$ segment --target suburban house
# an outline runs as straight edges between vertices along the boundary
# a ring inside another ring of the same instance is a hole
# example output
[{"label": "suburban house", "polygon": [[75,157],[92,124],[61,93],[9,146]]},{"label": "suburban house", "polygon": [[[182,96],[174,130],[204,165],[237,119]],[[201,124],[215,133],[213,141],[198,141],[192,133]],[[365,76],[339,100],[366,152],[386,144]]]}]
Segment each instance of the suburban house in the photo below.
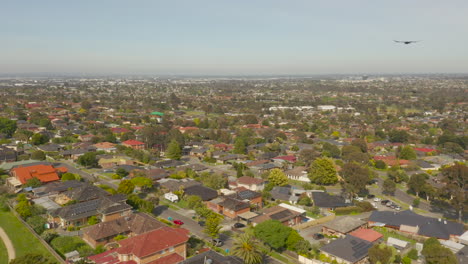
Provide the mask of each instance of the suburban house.
[{"label": "suburban house", "polygon": [[256,209],[262,209],[263,206],[262,197],[261,193],[242,188],[238,188],[237,192],[226,196],[247,202]]},{"label": "suburban house", "polygon": [[335,208],[344,207],[350,206],[351,204],[346,202],[346,201],[343,197],[336,195],[331,195],[323,191],[313,191],[311,192],[313,204],[318,207],[325,210],[334,210]]},{"label": "suburban house", "polygon": [[17,157],[17,153],[14,149],[10,149],[10,148],[4,146],[0,146],[0,162],[12,162],[16,161]]},{"label": "suburban house", "polygon": [[350,216],[347,216],[343,218],[337,218],[331,221],[324,224],[322,228],[322,233],[326,235],[342,237],[344,237],[351,232],[357,230],[361,228],[366,228],[368,224],[364,221]]},{"label": "suburban house", "polygon": [[305,166],[299,166],[289,170],[285,171],[285,175],[290,179],[303,182],[311,182],[308,176],[307,169]]},{"label": "suburban house", "polygon": [[275,186],[271,191],[271,199],[274,201],[284,201],[288,202],[292,204],[296,204],[302,194],[307,193],[305,190],[301,189],[295,188],[289,185],[285,185],[287,186]]},{"label": "suburban house", "polygon": [[225,197],[220,197],[207,202],[207,207],[217,213],[222,214],[232,219],[236,219],[239,215],[250,211],[250,204],[241,200],[227,196],[223,196]]},{"label": "suburban house", "polygon": [[39,179],[42,183],[46,183],[60,180],[59,174],[60,175],[67,172],[67,168],[61,167],[56,168],[51,165],[39,164],[40,165],[26,166],[21,166],[13,168],[10,172],[11,176],[17,179],[21,184],[25,184],[29,179],[35,178]]},{"label": "suburban house", "polygon": [[346,236],[346,237],[334,240],[320,249],[321,252],[332,259],[337,261],[338,263],[355,264],[361,264],[368,263],[368,251],[374,244],[370,242],[353,236]]},{"label": "suburban house", "polygon": [[287,226],[293,226],[302,223],[303,218],[305,217],[306,211],[296,207],[286,204],[282,203],[282,204],[268,208],[262,210],[260,215],[250,219],[254,226],[267,220],[277,220]]},{"label": "suburban house", "polygon": [[131,139],[123,142],[122,143],[123,146],[138,150],[142,150],[145,147],[144,142],[143,142],[136,140]]},{"label": "suburban house", "polygon": [[111,221],[103,222],[97,224],[81,230],[83,230],[83,239],[94,248],[99,245],[105,245],[111,242],[114,242],[114,238],[119,235],[123,235],[128,237],[132,237],[138,235],[160,228],[166,226],[149,215],[142,213],[135,213],[125,217],[121,217]]},{"label": "suburban house", "polygon": [[97,199],[91,200],[62,207],[54,211],[49,214],[49,220],[54,222],[65,228],[71,225],[76,226],[80,226],[86,224],[90,217],[95,216],[103,222],[110,221],[121,217],[130,215],[132,211],[132,207],[126,203],[126,197],[122,195],[112,195],[114,196],[104,197]]},{"label": "suburban house", "polygon": [[460,236],[464,233],[464,227],[461,223],[428,217],[417,214],[410,210],[406,210],[401,212],[379,211],[373,211],[368,220],[369,226],[384,226],[408,233],[425,237],[434,237],[440,239],[458,241]]},{"label": "suburban house", "polygon": [[262,191],[264,187],[264,180],[260,178],[255,178],[247,176],[243,176],[239,178],[238,178],[236,182],[228,183],[231,188],[243,187],[252,191]]},{"label": "suburban house", "polygon": [[123,156],[119,156],[121,157],[101,158],[99,159],[98,163],[102,168],[107,169],[112,168],[119,165],[132,165],[135,163],[131,158]]},{"label": "suburban house", "polygon": [[218,195],[217,191],[213,189],[200,185],[191,185],[193,186],[186,187],[184,190],[184,194],[187,195],[193,195],[198,196],[205,202],[213,199],[217,197]]},{"label": "suburban house", "polygon": [[104,190],[96,186],[89,184],[82,184],[75,187],[69,187],[66,191],[62,192],[55,197],[55,202],[60,205],[63,205],[72,201],[75,203],[78,203],[98,199],[102,197],[110,196],[110,194]]},{"label": "suburban house", "polygon": [[96,149],[98,151],[102,151],[109,152],[107,153],[113,152],[117,150],[116,145],[116,144],[108,142],[101,142],[93,145]]},{"label": "suburban house", "polygon": [[92,261],[97,264],[173,264],[178,263],[186,259],[186,244],[189,238],[189,231],[182,228],[175,228],[164,227],[151,231],[129,238],[122,240],[116,242],[119,247],[100,254],[88,257]]}]

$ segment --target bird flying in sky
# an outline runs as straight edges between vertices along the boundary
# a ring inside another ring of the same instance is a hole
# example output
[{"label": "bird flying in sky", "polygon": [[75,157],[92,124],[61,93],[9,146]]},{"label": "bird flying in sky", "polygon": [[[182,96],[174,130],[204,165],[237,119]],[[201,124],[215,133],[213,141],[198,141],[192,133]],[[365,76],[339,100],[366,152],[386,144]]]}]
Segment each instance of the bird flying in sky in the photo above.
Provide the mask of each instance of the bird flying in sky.
[{"label": "bird flying in sky", "polygon": [[405,44],[406,45],[418,42],[420,41],[404,41],[394,40],[394,42],[399,43]]}]

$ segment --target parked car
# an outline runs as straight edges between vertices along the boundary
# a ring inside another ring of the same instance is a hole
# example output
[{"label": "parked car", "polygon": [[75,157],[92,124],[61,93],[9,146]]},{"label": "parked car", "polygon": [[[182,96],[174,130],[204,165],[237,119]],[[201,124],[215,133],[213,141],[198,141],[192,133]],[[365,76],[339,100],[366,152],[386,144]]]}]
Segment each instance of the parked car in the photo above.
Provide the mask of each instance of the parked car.
[{"label": "parked car", "polygon": [[205,221],[198,221],[198,224],[203,227],[204,225],[205,227]]},{"label": "parked car", "polygon": [[365,199],[362,197],[356,197],[355,200],[359,201],[363,201]]},{"label": "parked car", "polygon": [[219,239],[213,239],[212,242],[216,247],[221,247],[223,245],[223,241]]},{"label": "parked car", "polygon": [[314,235],[313,233],[313,237],[315,240],[319,240],[324,238],[324,235],[320,233],[315,233]]},{"label": "parked car", "polygon": [[375,195],[371,194],[367,195],[367,198],[370,199],[376,198],[375,197]]},{"label": "parked car", "polygon": [[395,210],[400,211],[401,209],[401,207],[397,205],[396,207],[395,205]]},{"label": "parked car", "polygon": [[236,223],[232,226],[235,228],[241,228],[245,227],[245,224],[241,223]]},{"label": "parked car", "polygon": [[375,197],[374,200],[374,202],[378,202],[382,200],[381,199],[377,197]]},{"label": "parked car", "polygon": [[389,202],[391,201],[388,200],[382,200],[381,203],[381,205],[385,205]]},{"label": "parked car", "polygon": [[183,221],[179,220],[174,220],[173,223],[177,225],[182,225],[185,223]]},{"label": "parked car", "polygon": [[378,208],[376,203],[374,202],[371,203],[374,208],[377,209]]}]

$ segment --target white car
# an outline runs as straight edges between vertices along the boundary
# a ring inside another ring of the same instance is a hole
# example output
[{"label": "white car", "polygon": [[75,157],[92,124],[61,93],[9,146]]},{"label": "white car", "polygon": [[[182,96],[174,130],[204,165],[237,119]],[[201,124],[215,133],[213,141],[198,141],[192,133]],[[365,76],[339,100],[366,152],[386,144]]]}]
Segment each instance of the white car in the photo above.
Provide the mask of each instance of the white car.
[{"label": "white car", "polygon": [[359,201],[363,201],[365,199],[362,197],[356,197],[355,200]]},{"label": "white car", "polygon": [[376,197],[376,199],[375,197],[373,201],[375,202],[379,202],[382,200],[380,198]]}]

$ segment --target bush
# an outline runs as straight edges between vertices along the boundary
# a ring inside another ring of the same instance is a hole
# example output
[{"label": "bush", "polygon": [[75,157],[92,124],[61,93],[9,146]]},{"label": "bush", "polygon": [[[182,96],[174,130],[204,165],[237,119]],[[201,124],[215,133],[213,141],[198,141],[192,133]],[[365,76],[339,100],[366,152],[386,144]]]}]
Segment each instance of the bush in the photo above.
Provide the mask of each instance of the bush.
[{"label": "bush", "polygon": [[85,256],[89,255],[93,253],[93,249],[83,241],[80,237],[74,236],[64,236],[62,237],[60,236],[53,239],[50,244],[59,254],[63,256],[66,253],[70,252],[77,249],[81,256]]},{"label": "bush", "polygon": [[360,208],[361,208],[362,212],[367,212],[375,210],[375,209],[370,202],[364,201],[360,201],[362,202],[356,202],[356,206]]},{"label": "bush", "polygon": [[417,260],[418,258],[418,251],[415,249],[411,249],[406,256],[407,257],[413,260]]},{"label": "bush", "polygon": [[417,198],[413,200],[413,207],[418,207],[420,203],[420,199],[418,198]]},{"label": "bush", "polygon": [[401,261],[402,264],[411,264],[412,262],[411,258],[410,258],[407,256],[406,256],[402,258]]}]

